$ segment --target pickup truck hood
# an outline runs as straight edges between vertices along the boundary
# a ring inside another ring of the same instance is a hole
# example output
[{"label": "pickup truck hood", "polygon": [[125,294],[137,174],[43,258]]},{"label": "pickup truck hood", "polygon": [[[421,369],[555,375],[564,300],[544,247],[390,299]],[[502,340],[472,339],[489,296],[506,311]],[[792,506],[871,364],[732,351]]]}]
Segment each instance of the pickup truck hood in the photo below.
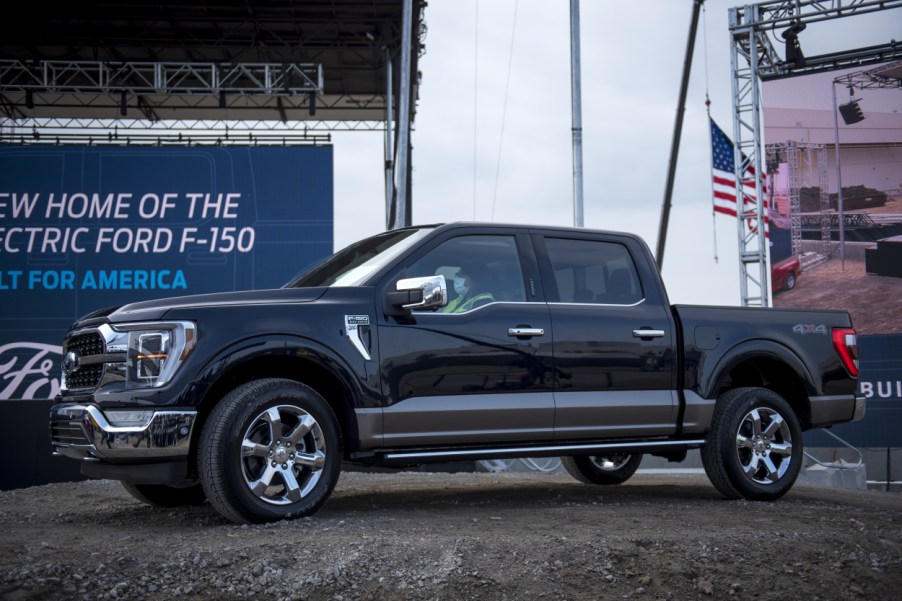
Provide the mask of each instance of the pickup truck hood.
[{"label": "pickup truck hood", "polygon": [[290,288],[204,294],[138,302],[98,312],[87,317],[106,317],[112,322],[155,320],[163,319],[167,312],[177,309],[266,304],[288,304],[312,302],[320,298],[328,288],[322,287],[314,288]]}]

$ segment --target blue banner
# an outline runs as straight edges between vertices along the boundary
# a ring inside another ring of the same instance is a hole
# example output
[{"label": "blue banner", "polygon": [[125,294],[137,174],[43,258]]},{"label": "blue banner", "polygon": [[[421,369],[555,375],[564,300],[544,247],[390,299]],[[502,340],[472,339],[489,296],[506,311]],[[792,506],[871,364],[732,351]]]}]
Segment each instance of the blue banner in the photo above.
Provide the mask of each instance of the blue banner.
[{"label": "blue banner", "polygon": [[[861,421],[835,426],[830,431],[855,447],[902,447],[902,334],[858,335],[860,358],[859,392],[867,399],[865,418]],[[837,443],[817,430],[806,433],[805,442],[807,446],[824,447],[836,447]]]},{"label": "blue banner", "polygon": [[333,156],[331,147],[42,147],[0,146],[0,399],[52,398],[58,390],[60,345],[69,325],[80,316],[100,308],[148,299],[221,291],[280,287],[298,272],[333,252]]}]

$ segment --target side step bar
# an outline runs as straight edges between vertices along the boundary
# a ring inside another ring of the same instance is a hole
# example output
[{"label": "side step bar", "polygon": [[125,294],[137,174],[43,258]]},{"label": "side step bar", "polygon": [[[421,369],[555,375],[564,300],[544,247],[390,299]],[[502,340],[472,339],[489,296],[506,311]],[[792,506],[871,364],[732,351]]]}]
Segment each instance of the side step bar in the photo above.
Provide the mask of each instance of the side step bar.
[{"label": "side step bar", "polygon": [[598,443],[521,447],[468,449],[456,450],[450,449],[403,451],[389,451],[380,455],[383,460],[390,463],[409,461],[418,462],[445,460],[508,458],[579,455],[590,455],[596,453],[618,451],[652,452],[669,448],[699,448],[705,444],[704,438],[690,440]]}]

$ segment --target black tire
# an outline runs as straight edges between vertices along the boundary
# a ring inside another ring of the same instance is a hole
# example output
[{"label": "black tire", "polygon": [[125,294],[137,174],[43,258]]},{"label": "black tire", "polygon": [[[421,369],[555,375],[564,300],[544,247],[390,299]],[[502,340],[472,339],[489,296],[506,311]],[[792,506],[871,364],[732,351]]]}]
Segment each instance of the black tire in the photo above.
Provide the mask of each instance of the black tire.
[{"label": "black tire", "polygon": [[339,477],[342,455],[342,444],[337,420],[331,408],[319,394],[306,385],[287,379],[263,379],[241,385],[224,397],[211,413],[202,431],[198,455],[199,472],[203,488],[214,508],[227,519],[237,523],[263,523],[288,518],[300,518],[315,513],[329,497]]},{"label": "black tire", "polygon": [[155,507],[166,508],[195,505],[200,505],[206,500],[206,496],[200,483],[182,487],[163,485],[154,485],[136,484],[123,481],[122,485],[129,494],[141,502]]},{"label": "black tire", "polygon": [[642,459],[642,454],[612,453],[607,455],[589,456],[561,457],[562,464],[571,476],[584,483],[602,485],[616,485],[627,481],[637,471]]},{"label": "black tire", "polygon": [[791,290],[795,287],[796,283],[796,277],[795,273],[791,272],[786,276],[785,287],[786,290]]},{"label": "black tire", "polygon": [[724,393],[717,401],[712,421],[712,428],[701,451],[704,468],[713,485],[727,498],[772,501],[784,496],[796,481],[803,459],[803,441],[801,428],[795,412],[781,396],[771,390],[760,388],[739,388]]}]

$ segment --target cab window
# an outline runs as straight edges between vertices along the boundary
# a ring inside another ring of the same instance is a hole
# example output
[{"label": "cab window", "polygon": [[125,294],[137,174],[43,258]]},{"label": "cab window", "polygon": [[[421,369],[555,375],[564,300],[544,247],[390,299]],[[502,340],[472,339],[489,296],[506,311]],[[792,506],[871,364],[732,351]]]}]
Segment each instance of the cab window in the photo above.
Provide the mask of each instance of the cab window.
[{"label": "cab window", "polygon": [[620,243],[591,240],[580,240],[557,238],[545,238],[546,247],[552,265],[559,302],[574,303],[624,305],[634,304],[642,300],[643,296],[636,268],[627,248]]},{"label": "cab window", "polygon": [[466,312],[493,302],[521,302],[526,300],[524,282],[515,237],[503,235],[466,235],[449,239],[430,251],[405,270],[405,277],[416,277],[440,275],[445,278],[449,295],[449,304],[437,312],[456,313]]}]

